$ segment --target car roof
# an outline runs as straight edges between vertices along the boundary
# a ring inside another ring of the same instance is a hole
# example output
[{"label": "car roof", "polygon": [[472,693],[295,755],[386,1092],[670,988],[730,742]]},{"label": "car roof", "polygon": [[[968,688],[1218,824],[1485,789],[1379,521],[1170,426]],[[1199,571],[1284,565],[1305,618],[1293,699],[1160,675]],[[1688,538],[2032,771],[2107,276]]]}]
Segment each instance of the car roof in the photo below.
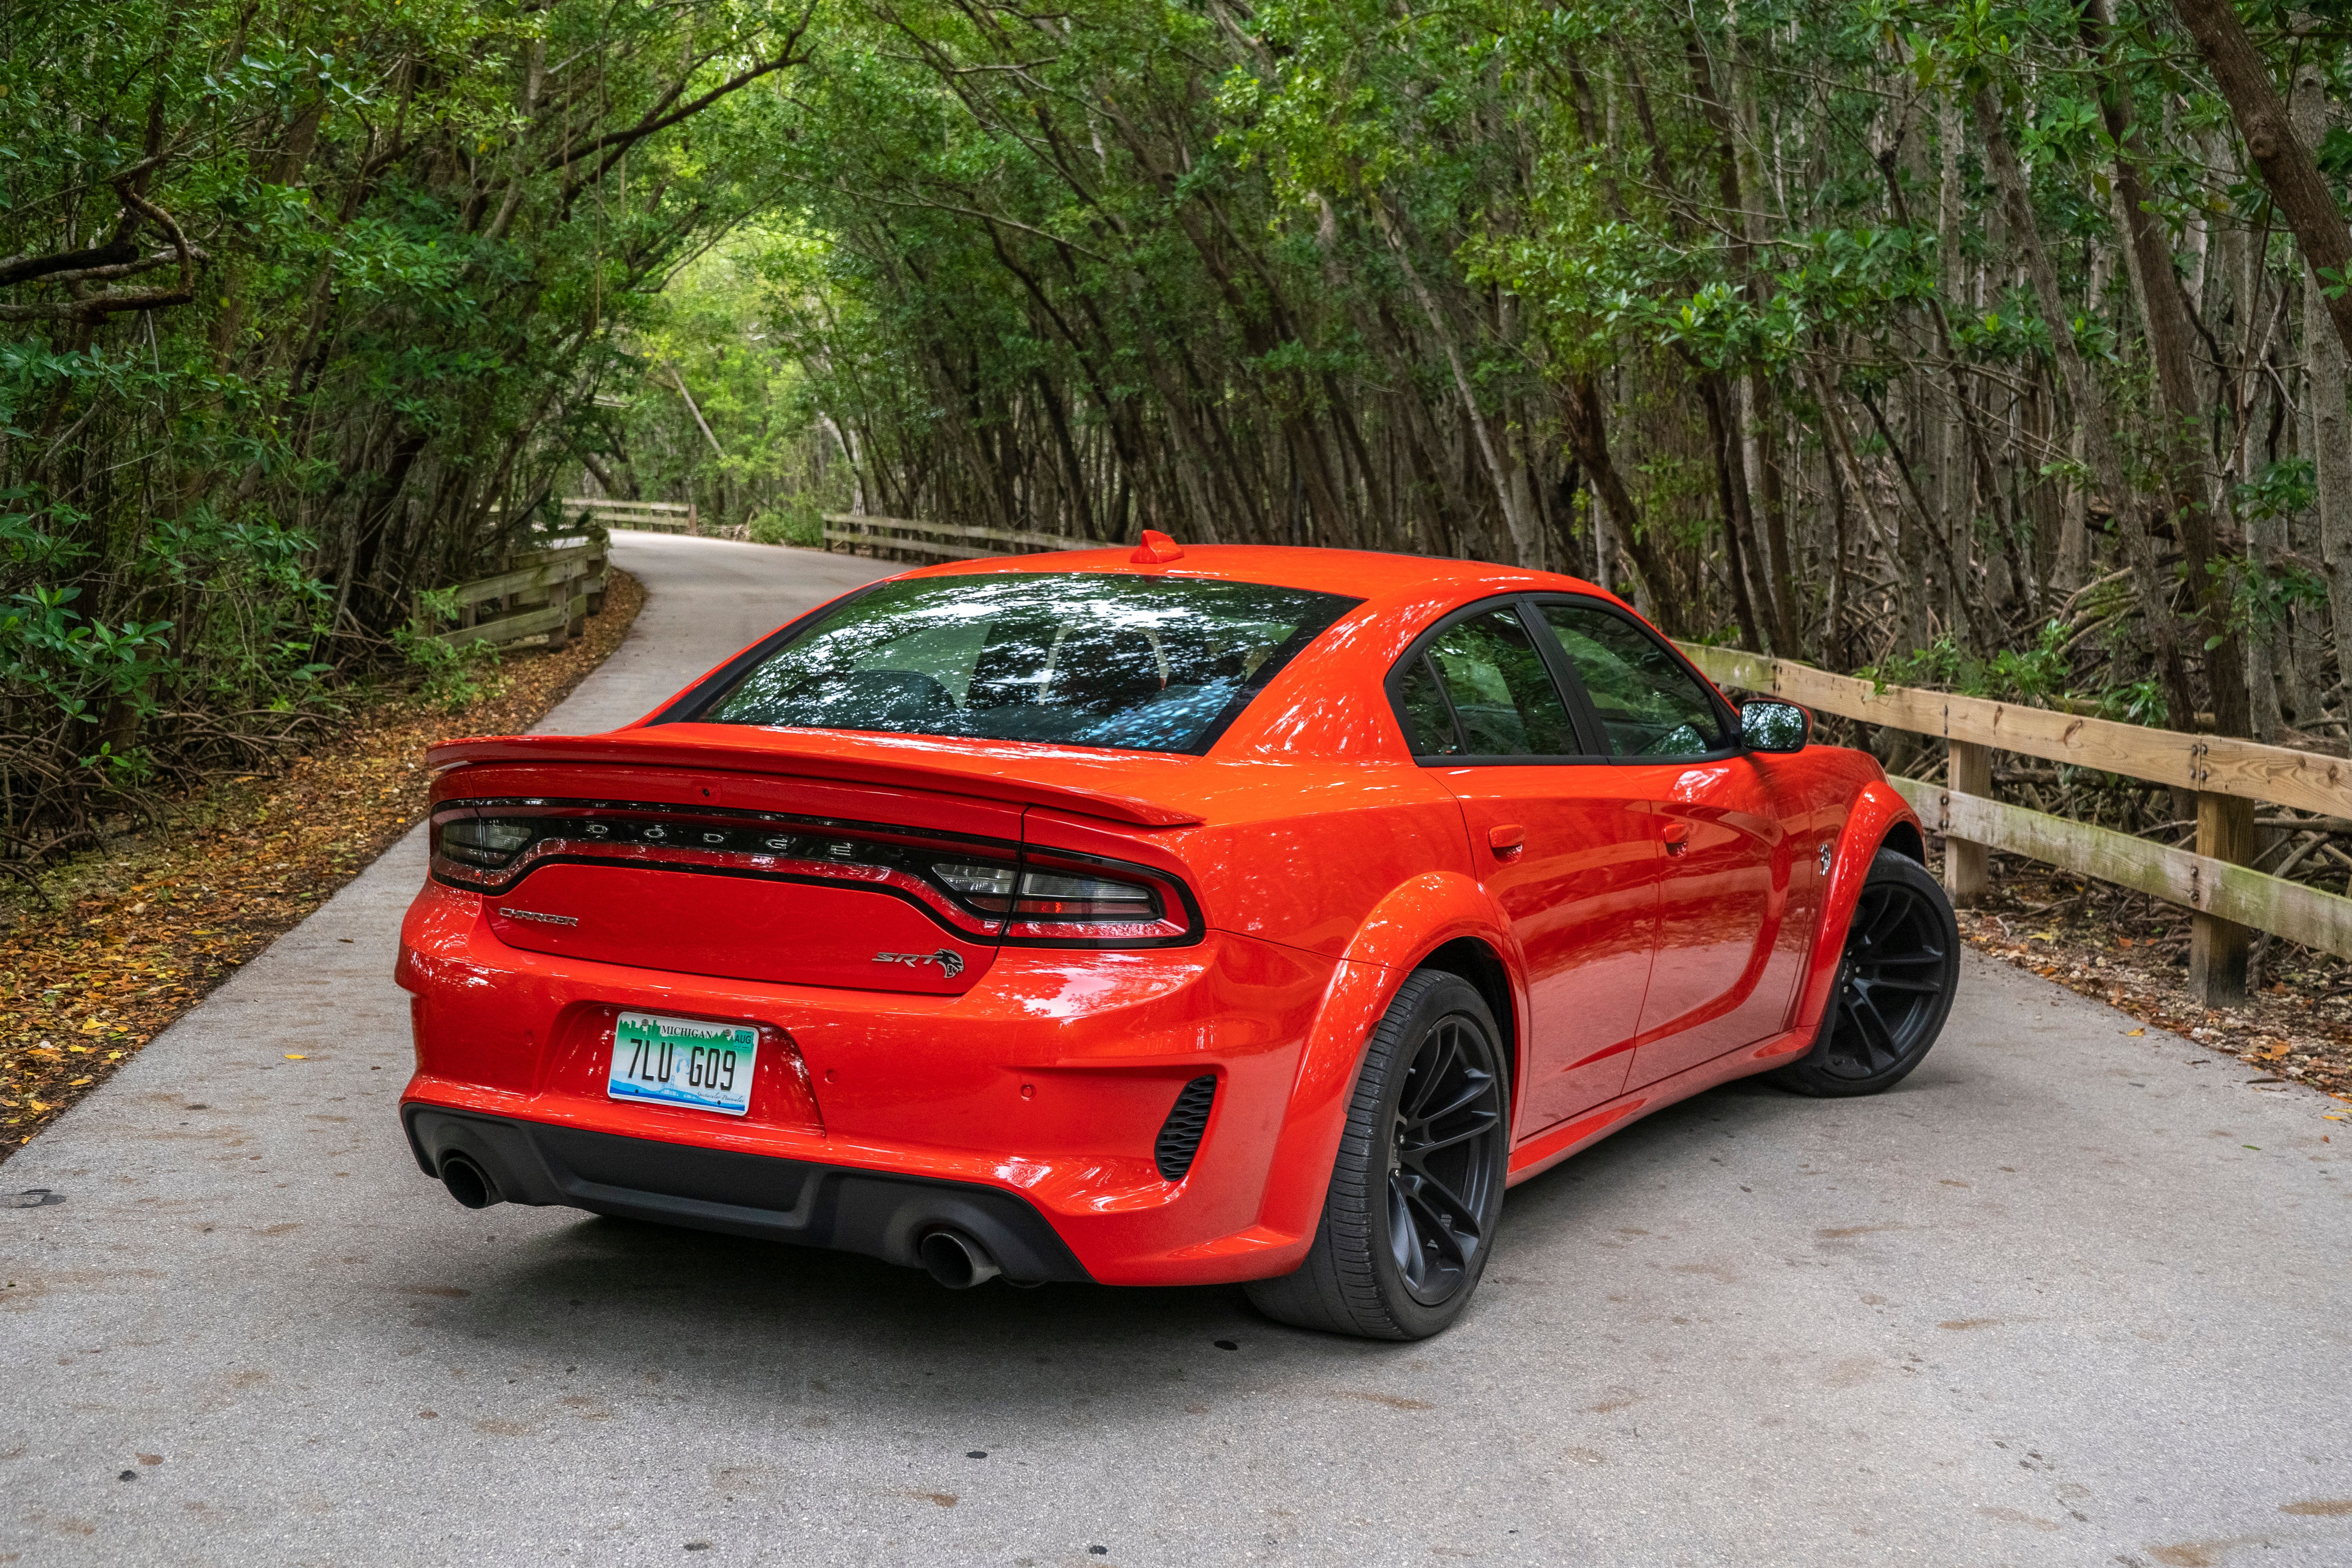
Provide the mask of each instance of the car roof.
[{"label": "car roof", "polygon": [[1260,545],[1181,544],[1182,556],[1167,563],[1137,563],[1129,546],[986,558],[919,568],[907,575],[925,576],[985,574],[1085,572],[1243,582],[1328,593],[1367,601],[1433,595],[1464,600],[1498,593],[1540,591],[1604,594],[1591,584],[1568,575],[1475,561],[1328,548]]}]

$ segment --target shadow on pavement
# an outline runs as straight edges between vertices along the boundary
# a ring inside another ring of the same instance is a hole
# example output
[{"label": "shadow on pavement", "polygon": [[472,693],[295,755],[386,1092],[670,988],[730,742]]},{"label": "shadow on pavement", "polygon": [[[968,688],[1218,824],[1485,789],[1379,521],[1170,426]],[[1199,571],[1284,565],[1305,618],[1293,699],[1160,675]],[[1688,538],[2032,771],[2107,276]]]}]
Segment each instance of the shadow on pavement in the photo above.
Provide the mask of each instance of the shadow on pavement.
[{"label": "shadow on pavement", "polygon": [[[1512,1192],[1486,1293],[1454,1333],[1417,1344],[1382,1344],[1293,1330],[1257,1317],[1238,1287],[1148,1289],[1054,1285],[1029,1291],[995,1284],[963,1292],[944,1290],[919,1273],[856,1256],[590,1215],[519,1244],[491,1269],[469,1266],[470,1292],[422,1281],[408,1292],[417,1308],[409,1326],[480,1346],[481,1356],[575,1372],[586,1386],[790,1405],[850,1404],[847,1418],[903,1417],[917,1410],[974,1406],[1013,1422],[1066,1414],[1075,1400],[1100,1420],[1160,1417],[1198,1381],[1224,1393],[1271,1373],[1278,1387],[1363,1377],[1398,1362],[1434,1368],[1491,1357],[1507,1329],[1503,1299],[1515,1274],[1541,1269],[1550,1311],[1567,1320],[1609,1321],[1619,1226],[1636,1206],[1636,1191],[1667,1188],[1670,1204],[1706,1209],[1722,1201],[1723,1166],[1709,1162],[1709,1145],[1785,1131],[1789,1118],[1822,1120],[1825,1104],[1740,1082],[1660,1111]],[[1924,1068],[1909,1085],[1872,1103],[1874,1115],[1889,1115],[1948,1085]]]}]

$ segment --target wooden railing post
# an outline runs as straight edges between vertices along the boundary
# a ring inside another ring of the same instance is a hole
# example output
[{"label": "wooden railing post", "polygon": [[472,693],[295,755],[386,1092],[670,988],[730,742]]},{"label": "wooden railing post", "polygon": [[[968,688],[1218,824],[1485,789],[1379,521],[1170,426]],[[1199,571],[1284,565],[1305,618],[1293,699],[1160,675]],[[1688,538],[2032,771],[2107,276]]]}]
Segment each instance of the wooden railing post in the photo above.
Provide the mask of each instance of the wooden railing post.
[{"label": "wooden railing post", "polygon": [[[2242,1006],[2246,999],[2252,929],[2205,912],[2192,912],[2189,984],[2193,999],[2209,1009]],[[2253,801],[2242,797],[2202,792],[2197,795],[2196,853],[2210,858],[2240,865],[2251,863],[2258,850]]]},{"label": "wooden railing post", "polygon": [[[1945,880],[1948,892],[1955,907],[1971,907],[1985,894],[1989,884],[1987,847],[1948,836],[1945,851]],[[1989,798],[1992,795],[1991,747],[1958,740],[1948,742],[1948,787],[1951,793]]]},{"label": "wooden railing post", "polygon": [[608,531],[592,523],[587,530],[587,553],[586,567],[589,585],[586,596],[586,615],[593,616],[602,613],[608,573],[610,542]]}]

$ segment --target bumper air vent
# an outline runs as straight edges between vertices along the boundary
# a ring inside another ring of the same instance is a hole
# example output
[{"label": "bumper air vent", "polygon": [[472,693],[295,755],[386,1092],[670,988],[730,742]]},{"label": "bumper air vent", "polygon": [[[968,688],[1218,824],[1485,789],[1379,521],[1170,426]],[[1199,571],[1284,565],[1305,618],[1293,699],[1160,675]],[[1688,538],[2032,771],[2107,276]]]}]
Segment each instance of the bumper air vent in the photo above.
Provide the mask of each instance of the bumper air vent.
[{"label": "bumper air vent", "polygon": [[1202,1076],[1188,1082],[1181,1091],[1155,1142],[1155,1159],[1160,1174],[1171,1184],[1183,1181],[1198,1152],[1208,1121],[1217,1082],[1213,1076]]}]

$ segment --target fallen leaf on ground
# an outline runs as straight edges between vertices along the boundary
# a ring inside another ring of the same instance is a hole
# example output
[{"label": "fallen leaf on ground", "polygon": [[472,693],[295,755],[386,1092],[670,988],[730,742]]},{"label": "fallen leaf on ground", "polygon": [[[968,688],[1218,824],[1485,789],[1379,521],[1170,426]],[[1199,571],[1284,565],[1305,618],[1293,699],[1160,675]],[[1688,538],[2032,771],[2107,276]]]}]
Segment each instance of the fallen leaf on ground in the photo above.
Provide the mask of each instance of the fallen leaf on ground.
[{"label": "fallen leaf on ground", "polygon": [[[522,732],[562,700],[621,642],[644,599],[640,586],[614,572],[603,611],[565,650],[514,652],[499,666],[497,689],[454,715],[399,692],[354,713],[348,730],[305,740],[305,751],[274,768],[226,779],[171,803],[169,830],[133,834],[125,824],[103,851],[68,862],[42,878],[50,906],[0,896],[0,1161],[28,1142],[53,1116],[94,1089],[182,1014],[359,872],[423,815],[431,784],[421,756],[427,743],[452,735]],[[79,1041],[98,1037],[103,1058]]]}]

